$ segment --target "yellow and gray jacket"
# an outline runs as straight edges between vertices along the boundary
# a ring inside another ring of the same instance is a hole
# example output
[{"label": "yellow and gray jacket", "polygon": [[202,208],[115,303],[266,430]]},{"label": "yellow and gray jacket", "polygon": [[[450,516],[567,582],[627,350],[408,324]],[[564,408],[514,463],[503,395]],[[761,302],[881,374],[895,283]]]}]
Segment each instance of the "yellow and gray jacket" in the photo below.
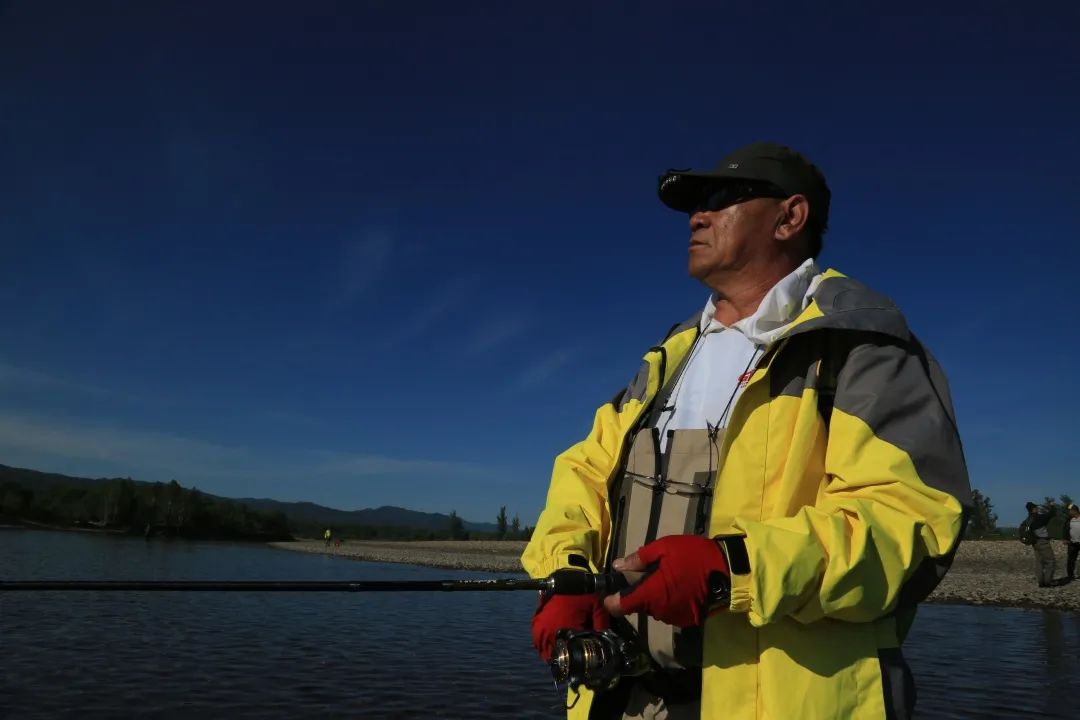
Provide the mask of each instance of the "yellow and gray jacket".
[{"label": "yellow and gray jacket", "polygon": [[[701,717],[746,720],[761,718],[884,718],[904,715],[907,701],[898,650],[917,604],[941,581],[961,536],[971,490],[946,380],[938,364],[912,335],[900,311],[886,298],[835,271],[827,270],[806,308],[762,357],[731,413],[715,476],[707,533],[712,536],[743,535],[750,572],[732,575],[730,611],[712,615],[704,628]],[[557,457],[545,505],[521,561],[528,574],[540,578],[569,565],[570,555],[581,555],[599,572],[609,552],[614,518],[609,496],[625,465],[629,439],[698,337],[699,315],[673,329],[661,344],[650,349],[631,384],[598,409],[590,435]],[[588,718],[589,694],[583,689],[583,699],[568,713],[571,718]]]}]

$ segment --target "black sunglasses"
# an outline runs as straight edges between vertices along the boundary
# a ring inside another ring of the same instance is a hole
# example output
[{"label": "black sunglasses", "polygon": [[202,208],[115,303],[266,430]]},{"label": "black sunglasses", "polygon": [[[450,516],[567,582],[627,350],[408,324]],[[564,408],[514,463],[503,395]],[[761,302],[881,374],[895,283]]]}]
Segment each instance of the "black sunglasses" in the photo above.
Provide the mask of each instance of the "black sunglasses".
[{"label": "black sunglasses", "polygon": [[786,192],[771,183],[755,182],[726,182],[722,183],[706,185],[702,190],[700,198],[690,210],[691,215],[704,211],[715,212],[736,204],[759,198],[771,198],[782,199],[791,196]]}]

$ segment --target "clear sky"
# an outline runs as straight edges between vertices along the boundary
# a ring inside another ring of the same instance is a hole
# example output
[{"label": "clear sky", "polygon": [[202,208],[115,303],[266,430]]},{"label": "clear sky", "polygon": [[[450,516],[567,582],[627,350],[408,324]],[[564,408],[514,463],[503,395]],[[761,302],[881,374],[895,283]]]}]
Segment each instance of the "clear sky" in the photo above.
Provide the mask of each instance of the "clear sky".
[{"label": "clear sky", "polygon": [[984,3],[918,12],[901,3],[800,3],[214,2],[58,2],[8,0],[0,12],[0,462],[60,473],[177,481],[223,495],[305,500],[348,509],[391,504],[491,522],[502,504],[532,525],[542,505],[553,456],[587,433],[594,410],[633,375],[646,348],[704,304],[708,291],[686,276],[687,222],[656,201],[656,177],[667,167],[710,167],[732,148],[756,140],[782,141],[803,151],[823,169],[833,190],[831,225],[821,260],[895,299],[949,374],[974,486],[990,496],[1004,524],[1018,523],[1025,499],[1080,492],[1076,310],[1080,181],[1080,12],[1076,3]]}]

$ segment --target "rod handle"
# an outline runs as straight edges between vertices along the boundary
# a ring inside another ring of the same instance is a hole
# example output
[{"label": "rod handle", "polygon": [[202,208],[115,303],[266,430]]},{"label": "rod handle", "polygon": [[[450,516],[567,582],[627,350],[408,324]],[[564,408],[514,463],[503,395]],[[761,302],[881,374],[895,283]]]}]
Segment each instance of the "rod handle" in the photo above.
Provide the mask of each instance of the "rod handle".
[{"label": "rod handle", "polygon": [[594,574],[578,569],[565,568],[556,571],[548,577],[548,585],[547,592],[552,594],[569,595],[580,595],[591,594],[608,595],[626,588],[629,584],[625,577],[619,573],[599,574]]}]

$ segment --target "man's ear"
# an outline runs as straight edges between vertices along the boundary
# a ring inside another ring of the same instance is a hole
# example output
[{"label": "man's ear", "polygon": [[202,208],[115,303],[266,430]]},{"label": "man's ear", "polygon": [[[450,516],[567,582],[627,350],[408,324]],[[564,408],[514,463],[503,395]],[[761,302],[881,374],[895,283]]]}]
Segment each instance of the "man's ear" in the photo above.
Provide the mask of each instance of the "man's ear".
[{"label": "man's ear", "polygon": [[797,236],[806,225],[809,215],[809,203],[806,197],[802,195],[794,195],[781,202],[779,207],[780,215],[775,232],[775,239],[782,241],[787,241]]}]

